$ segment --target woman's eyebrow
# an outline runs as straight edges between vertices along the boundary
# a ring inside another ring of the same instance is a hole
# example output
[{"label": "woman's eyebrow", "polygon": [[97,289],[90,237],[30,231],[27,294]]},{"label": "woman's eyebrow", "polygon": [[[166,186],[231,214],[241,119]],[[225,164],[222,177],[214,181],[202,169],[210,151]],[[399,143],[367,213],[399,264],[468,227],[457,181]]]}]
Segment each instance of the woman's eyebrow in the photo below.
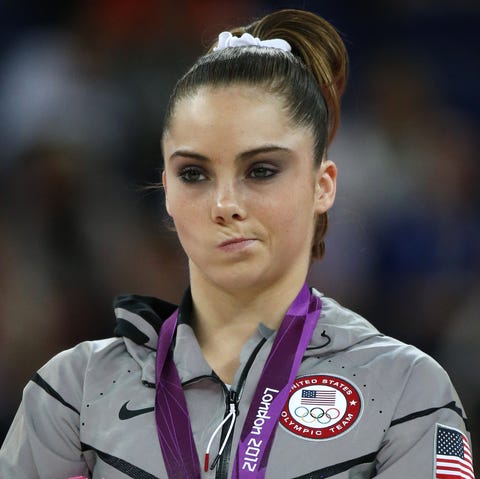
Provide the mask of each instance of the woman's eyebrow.
[{"label": "woman's eyebrow", "polygon": [[265,153],[280,152],[285,152],[290,154],[291,150],[287,148],[275,145],[264,145],[266,146],[261,146],[241,153],[236,156],[235,161],[243,161],[248,159],[259,154]]},{"label": "woman's eyebrow", "polygon": [[[248,150],[238,154],[235,158],[235,162],[241,162],[247,160],[252,157],[256,155],[264,153],[279,152],[285,152],[289,153],[291,150],[287,148],[275,145],[266,145]],[[177,157],[189,158],[206,162],[206,161],[210,161],[208,157],[199,153],[194,152],[187,150],[181,150],[177,150],[169,156],[171,160]]]},{"label": "woman's eyebrow", "polygon": [[202,161],[207,161],[210,159],[204,155],[190,151],[186,150],[177,150],[171,154],[169,158],[171,160],[175,158],[175,157],[179,157],[190,158]]}]

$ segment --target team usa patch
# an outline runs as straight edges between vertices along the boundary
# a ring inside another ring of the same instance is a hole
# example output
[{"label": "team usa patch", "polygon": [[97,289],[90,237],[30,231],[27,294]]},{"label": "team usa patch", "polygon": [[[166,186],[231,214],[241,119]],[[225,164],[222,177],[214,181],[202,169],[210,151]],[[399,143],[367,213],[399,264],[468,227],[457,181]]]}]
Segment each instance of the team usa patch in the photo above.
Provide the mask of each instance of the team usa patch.
[{"label": "team usa patch", "polygon": [[280,423],[290,432],[305,439],[318,440],[331,439],[347,432],[356,424],[362,412],[363,402],[360,392],[352,383],[341,377],[328,375],[313,375],[296,378],[292,386],[286,404],[281,414]]}]

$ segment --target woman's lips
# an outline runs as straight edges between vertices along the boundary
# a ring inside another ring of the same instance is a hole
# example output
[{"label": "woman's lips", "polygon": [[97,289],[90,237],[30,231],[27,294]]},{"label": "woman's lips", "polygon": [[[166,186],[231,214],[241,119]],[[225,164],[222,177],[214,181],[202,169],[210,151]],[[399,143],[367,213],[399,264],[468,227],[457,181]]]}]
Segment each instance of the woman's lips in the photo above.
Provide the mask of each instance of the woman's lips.
[{"label": "woman's lips", "polygon": [[248,248],[257,241],[256,239],[250,238],[236,238],[228,240],[223,242],[219,245],[219,249],[226,252],[237,252],[242,251]]}]

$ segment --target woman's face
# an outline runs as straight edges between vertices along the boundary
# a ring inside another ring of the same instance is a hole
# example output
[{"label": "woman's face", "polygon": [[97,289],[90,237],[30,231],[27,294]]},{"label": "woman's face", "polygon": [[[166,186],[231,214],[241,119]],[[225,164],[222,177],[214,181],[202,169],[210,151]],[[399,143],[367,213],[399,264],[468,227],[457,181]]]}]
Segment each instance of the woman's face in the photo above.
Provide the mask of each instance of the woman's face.
[{"label": "woman's face", "polygon": [[165,166],[163,176],[168,214],[172,217],[181,243],[189,259],[191,281],[205,281],[230,292],[268,287],[280,282],[303,282],[307,273],[310,260],[311,242],[317,215],[324,212],[332,205],[335,194],[336,169],[334,164],[325,160],[320,167],[314,167],[313,138],[309,130],[292,125],[279,98],[260,89],[241,85],[224,87],[202,88],[193,96],[182,100],[176,105],[170,126],[163,139]]}]

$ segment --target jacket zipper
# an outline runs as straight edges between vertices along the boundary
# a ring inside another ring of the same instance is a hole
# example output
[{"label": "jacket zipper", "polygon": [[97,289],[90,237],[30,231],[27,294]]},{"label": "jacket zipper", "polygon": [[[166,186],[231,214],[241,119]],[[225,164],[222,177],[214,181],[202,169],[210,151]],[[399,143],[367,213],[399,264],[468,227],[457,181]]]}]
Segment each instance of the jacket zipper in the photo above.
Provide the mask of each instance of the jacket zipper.
[{"label": "jacket zipper", "polygon": [[[228,392],[226,396],[226,407],[224,417],[229,413],[232,403],[235,407],[236,414],[238,417],[238,406],[246,381],[249,372],[258,353],[266,341],[264,337],[257,345],[256,347],[249,357],[247,362],[241,373],[237,386],[237,391],[232,390],[228,390],[222,381],[223,386]],[[228,479],[228,472],[230,461],[234,429],[233,429],[228,439],[224,450],[221,456],[216,459],[212,466],[216,465],[216,472],[215,479]],[[224,441],[229,429],[228,424],[225,424],[222,429],[220,441],[220,445]]]}]

